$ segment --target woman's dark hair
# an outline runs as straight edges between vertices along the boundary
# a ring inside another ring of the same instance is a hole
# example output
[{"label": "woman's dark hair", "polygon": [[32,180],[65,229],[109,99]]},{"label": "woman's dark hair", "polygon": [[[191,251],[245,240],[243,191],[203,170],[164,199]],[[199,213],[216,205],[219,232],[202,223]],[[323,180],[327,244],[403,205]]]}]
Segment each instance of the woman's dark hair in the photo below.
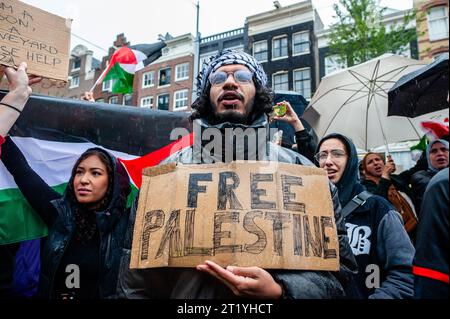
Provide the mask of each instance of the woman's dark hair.
[{"label": "woman's dark hair", "polygon": [[81,162],[88,158],[92,156],[97,156],[100,160],[105,166],[107,171],[108,177],[108,188],[104,198],[100,201],[96,207],[96,210],[100,210],[105,209],[108,205],[112,197],[113,187],[113,178],[114,174],[113,173],[114,167],[111,157],[106,154],[103,150],[96,148],[92,148],[84,152],[78,159],[74,165],[72,169],[70,182],[69,187],[69,194],[74,201],[77,202],[73,186],[73,183],[76,172]]},{"label": "woman's dark hair", "polygon": [[[253,82],[254,82],[256,91],[255,94],[254,102],[251,114],[249,114],[249,121],[251,122],[265,113],[265,114],[269,115],[273,110],[273,102],[274,94],[272,90],[268,87],[262,87],[254,78]],[[213,122],[214,118],[214,111],[210,101],[210,95],[211,84],[208,84],[207,89],[193,102],[192,107],[194,110],[189,119],[192,121],[199,118],[204,118],[209,122]]]}]

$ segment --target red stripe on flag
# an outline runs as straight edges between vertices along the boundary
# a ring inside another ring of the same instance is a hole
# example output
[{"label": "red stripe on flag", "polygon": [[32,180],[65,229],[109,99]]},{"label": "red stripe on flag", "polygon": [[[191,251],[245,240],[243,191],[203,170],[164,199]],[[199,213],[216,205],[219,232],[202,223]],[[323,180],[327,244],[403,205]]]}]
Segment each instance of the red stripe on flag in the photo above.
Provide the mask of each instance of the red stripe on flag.
[{"label": "red stripe on flag", "polygon": [[178,151],[190,146],[193,145],[193,133],[192,133],[174,142],[159,149],[144,156],[132,160],[128,160],[118,159],[123,164],[136,187],[140,188],[142,183],[142,172],[144,168],[155,166],[171,155]]},{"label": "red stripe on flag", "polygon": [[110,60],[106,71],[103,73],[105,77],[111,69],[116,63],[129,64],[137,64],[138,62],[134,53],[131,49],[125,46],[124,46],[115,51]]},{"label": "red stripe on flag", "polygon": [[413,266],[413,274],[419,276],[428,278],[440,281],[449,284],[449,275],[438,271],[427,268],[420,267],[416,266]]},{"label": "red stripe on flag", "polygon": [[431,131],[436,138],[440,138],[444,136],[449,134],[449,127],[446,125],[438,122],[432,121],[423,121],[425,122],[421,122],[421,127],[427,131]]}]

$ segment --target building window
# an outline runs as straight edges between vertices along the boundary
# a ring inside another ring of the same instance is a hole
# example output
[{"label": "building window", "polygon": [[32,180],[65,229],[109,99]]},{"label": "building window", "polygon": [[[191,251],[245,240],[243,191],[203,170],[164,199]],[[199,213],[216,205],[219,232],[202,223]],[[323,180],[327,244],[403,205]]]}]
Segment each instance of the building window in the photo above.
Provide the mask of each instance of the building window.
[{"label": "building window", "polygon": [[284,72],[282,73],[278,73],[273,75],[273,89],[276,90],[285,91],[289,90],[288,72]]},{"label": "building window", "polygon": [[428,15],[429,37],[430,41],[434,41],[444,39],[449,37],[448,12],[448,6],[438,6],[432,7],[429,11]]},{"label": "building window", "polygon": [[77,58],[73,60],[72,65],[72,71],[75,71],[80,69],[81,65],[81,59]]},{"label": "building window", "polygon": [[141,107],[145,107],[152,108],[153,106],[153,96],[148,96],[143,98],[142,97],[140,105]]},{"label": "building window", "polygon": [[268,48],[267,41],[261,41],[253,44],[253,50],[254,56],[257,60],[261,62],[265,62],[268,61]]},{"label": "building window", "polygon": [[171,79],[171,69],[169,68],[165,68],[167,69],[163,69],[159,70],[159,86],[161,86],[170,85]]},{"label": "building window", "polygon": [[295,91],[299,93],[306,99],[310,99],[311,97],[311,75],[310,68],[304,68],[306,69],[295,70],[294,73],[294,91]]},{"label": "building window", "polygon": [[346,65],[342,63],[340,63],[338,59],[338,55],[334,54],[336,55],[332,55],[325,57],[325,75],[327,75],[339,70],[346,68]]},{"label": "building window", "polygon": [[70,87],[69,87],[70,89],[79,87],[80,81],[80,80],[79,76],[73,76],[71,79],[70,83]]},{"label": "building window", "polygon": [[169,110],[169,94],[161,94],[163,95],[159,95],[157,100],[158,104],[157,106],[159,110]]},{"label": "building window", "polygon": [[109,104],[119,104],[119,100],[117,96],[113,96],[109,98]]},{"label": "building window", "polygon": [[102,90],[105,91],[111,91],[113,83],[113,80],[109,80],[107,81],[103,81],[102,86]]},{"label": "building window", "polygon": [[122,104],[127,106],[131,106],[132,104],[132,94],[125,94],[123,97],[123,99]]},{"label": "building window", "polygon": [[174,106],[173,110],[175,111],[186,110],[188,107],[188,90],[186,89],[187,90],[176,91],[174,94]]},{"label": "building window", "polygon": [[143,83],[142,88],[146,88],[154,86],[154,73],[153,71],[151,72],[147,72],[143,74]]},{"label": "building window", "polygon": [[303,32],[297,33],[293,35],[293,55],[295,55],[306,54],[310,52],[310,44],[309,31],[307,31]]},{"label": "building window", "polygon": [[102,98],[100,98],[95,101],[99,103],[104,103],[104,99]]},{"label": "building window", "polygon": [[284,37],[278,38],[273,39],[273,43],[272,54],[273,59],[282,58],[288,57],[288,39],[285,35]]},{"label": "building window", "polygon": [[179,81],[189,79],[189,63],[182,63],[184,64],[177,65],[176,68],[176,81]]}]

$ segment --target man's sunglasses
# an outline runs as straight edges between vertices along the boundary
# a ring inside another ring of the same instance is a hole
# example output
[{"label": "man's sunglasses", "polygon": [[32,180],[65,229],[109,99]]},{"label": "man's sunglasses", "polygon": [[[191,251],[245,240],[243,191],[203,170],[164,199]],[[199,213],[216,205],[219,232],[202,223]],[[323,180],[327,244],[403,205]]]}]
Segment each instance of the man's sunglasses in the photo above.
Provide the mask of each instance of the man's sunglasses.
[{"label": "man's sunglasses", "polygon": [[249,71],[245,70],[236,70],[238,71],[231,72],[217,71],[211,74],[209,78],[211,85],[216,86],[221,85],[226,82],[230,74],[233,74],[235,81],[241,84],[247,84],[252,83],[253,79],[253,73]]}]

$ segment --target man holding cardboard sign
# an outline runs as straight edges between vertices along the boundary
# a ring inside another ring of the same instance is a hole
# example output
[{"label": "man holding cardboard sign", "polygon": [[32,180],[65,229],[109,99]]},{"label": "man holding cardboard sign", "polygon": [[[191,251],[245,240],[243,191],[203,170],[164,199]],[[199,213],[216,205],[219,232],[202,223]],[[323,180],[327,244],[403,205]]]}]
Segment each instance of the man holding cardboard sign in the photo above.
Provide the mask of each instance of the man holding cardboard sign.
[{"label": "man holding cardboard sign", "polygon": [[[261,298],[338,298],[343,296],[343,286],[356,267],[339,214],[340,209],[336,189],[328,183],[325,175],[316,169],[291,165],[296,164],[313,166],[305,157],[271,143],[267,116],[272,110],[272,98],[263,69],[253,57],[243,52],[227,50],[212,58],[199,75],[197,100],[193,103],[194,145],[171,156],[166,162],[175,164],[155,168],[146,173],[140,195],[135,223],[132,254],[126,251],[130,259],[124,259],[119,280],[119,296],[130,298],[228,298],[234,295]],[[126,246],[131,247],[132,229]],[[145,269],[147,267],[189,267]],[[196,167],[188,164],[207,164]],[[239,160],[254,161],[243,163]]]}]

